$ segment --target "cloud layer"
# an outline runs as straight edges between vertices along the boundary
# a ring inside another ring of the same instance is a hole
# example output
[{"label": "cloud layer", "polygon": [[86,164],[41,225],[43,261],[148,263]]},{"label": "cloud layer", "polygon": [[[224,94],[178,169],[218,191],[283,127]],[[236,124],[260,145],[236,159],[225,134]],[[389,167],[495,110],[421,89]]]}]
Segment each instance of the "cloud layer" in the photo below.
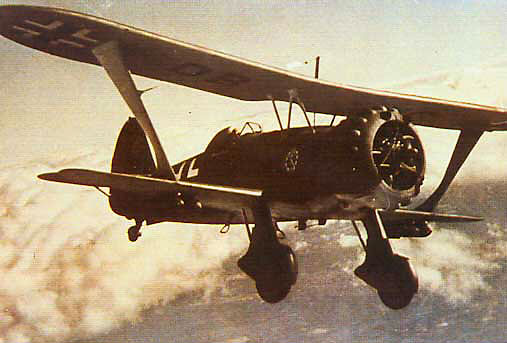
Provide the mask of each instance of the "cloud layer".
[{"label": "cloud layer", "polygon": [[[233,254],[238,254],[246,247],[246,236],[233,233],[227,236],[220,235],[217,227],[207,226],[172,224],[157,225],[155,229],[146,228],[144,236],[135,244],[128,242],[125,232],[130,223],[109,213],[107,199],[92,189],[46,183],[35,178],[38,173],[56,167],[42,164],[32,164],[23,168],[1,170],[0,209],[0,308],[0,342],[52,342],[101,333],[116,327],[126,320],[135,321],[142,310],[156,304],[166,303],[185,293],[194,292],[204,297],[223,287],[222,262]],[[98,163],[89,156],[80,160],[92,167]],[[65,162],[57,167],[66,167]]]},{"label": "cloud layer", "polygon": [[[229,257],[238,255],[246,249],[247,241],[242,231],[232,232],[227,236],[218,235],[218,227],[174,224],[156,225],[154,229],[148,228],[139,242],[133,245],[127,241],[125,230],[130,224],[123,218],[119,218],[110,213],[106,199],[93,189],[47,183],[34,178],[37,174],[61,168],[84,166],[88,168],[107,169],[108,158],[88,154],[70,158],[53,157],[42,162],[31,162],[23,165],[4,167],[0,171],[0,307],[0,342],[55,342],[102,333],[117,327],[126,321],[138,321],[143,310],[155,304],[163,304],[189,292],[205,298],[224,286],[223,264]],[[505,220],[505,189],[489,194],[487,189],[479,187],[474,189],[475,198],[484,197],[485,201],[481,209],[491,208],[492,219],[479,228],[479,233],[468,234],[464,230],[437,228],[430,238],[422,240],[402,240],[394,243],[397,251],[411,257],[419,273],[422,289],[440,294],[453,301],[466,301],[477,291],[487,291],[491,286],[486,277],[497,270],[506,257]],[[442,86],[452,92],[477,95],[490,93],[493,78],[474,83],[475,71],[469,80],[465,74],[456,78],[450,75],[430,80],[430,87]],[[488,167],[488,175],[494,178],[503,177],[507,169],[504,164],[490,165],[505,156],[504,137],[494,136],[496,149],[488,149],[489,159],[478,158],[471,169],[476,173]],[[342,255],[348,261],[340,261],[340,265],[352,266],[361,260],[362,252],[357,243],[351,243],[350,236],[344,235],[338,237],[346,253]],[[457,201],[467,205],[466,195],[461,194]],[[301,247],[301,254],[305,254],[304,241],[295,243]],[[480,93],[474,90],[477,85],[481,87]]]}]

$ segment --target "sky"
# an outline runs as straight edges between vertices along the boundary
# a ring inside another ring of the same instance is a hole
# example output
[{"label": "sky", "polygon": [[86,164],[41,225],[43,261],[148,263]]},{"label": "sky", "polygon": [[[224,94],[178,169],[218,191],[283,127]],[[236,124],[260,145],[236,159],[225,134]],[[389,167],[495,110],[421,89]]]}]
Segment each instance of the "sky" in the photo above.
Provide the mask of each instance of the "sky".
[{"label": "sky", "polygon": [[[506,12],[507,3],[491,1],[339,1],[212,1],[206,2],[184,1],[9,1],[1,0],[0,4],[29,4],[64,8],[96,15],[188,42],[312,76],[314,56],[321,55],[321,78],[331,81],[369,87],[390,87],[407,81],[450,72],[458,73],[485,65],[506,62],[507,28],[502,14]],[[5,81],[0,86],[0,101],[2,109],[0,131],[3,143],[0,152],[11,163],[39,156],[51,156],[101,150],[113,151],[117,133],[128,114],[128,110],[101,68],[54,57],[19,45],[5,39],[0,39],[0,74]],[[269,103],[243,102],[179,86],[147,79],[135,78],[139,88],[159,86],[143,97],[171,161],[185,156],[170,143],[184,141],[185,152],[200,152],[206,143],[193,141],[190,131],[199,128],[204,141],[221,128],[220,120],[225,118],[238,125],[249,115],[263,113],[262,121],[273,128],[276,123]],[[484,95],[473,92],[450,94],[435,87],[420,87],[422,94],[485,103],[495,103],[505,90],[505,83],[488,85],[493,91]],[[402,90],[417,94],[418,87],[410,87]]]},{"label": "sky", "polygon": [[[219,262],[246,249],[246,238],[235,233],[229,239],[219,239],[205,230],[187,230],[172,224],[162,224],[175,230],[155,230],[146,232],[140,245],[128,245],[123,231],[130,223],[110,213],[106,202],[87,189],[77,191],[70,186],[45,183],[35,178],[36,174],[66,167],[108,168],[118,132],[129,115],[128,109],[101,68],[54,57],[19,45],[0,37],[0,155],[0,224],[1,266],[4,261],[20,261],[3,272],[1,304],[23,319],[13,324],[12,335],[65,339],[103,332],[137,316],[144,309],[157,303],[172,300],[184,291],[209,284],[216,286],[215,273],[207,273],[212,269],[220,269]],[[315,56],[321,56],[320,77],[326,80],[361,86],[395,89],[411,93],[503,106],[507,105],[507,28],[504,17],[507,12],[507,1],[222,1],[10,1],[0,0],[0,4],[28,4],[65,8],[106,18],[191,43],[312,76]],[[228,125],[240,126],[246,120],[260,121],[267,130],[277,126],[270,103],[243,102],[171,84],[135,77],[139,89],[158,87],[142,96],[171,162],[201,151],[217,131]],[[500,133],[486,133],[460,174],[505,179],[507,168],[507,135]],[[435,185],[444,169],[457,136],[456,132],[418,128],[428,154],[430,185]],[[470,257],[471,240],[461,238],[459,253]],[[439,251],[422,250],[425,256],[444,251],[452,255],[452,249],[437,247]],[[473,263],[466,259],[460,269],[473,268]],[[126,273],[140,265],[144,273]],[[0,322],[7,315],[0,313]]]}]

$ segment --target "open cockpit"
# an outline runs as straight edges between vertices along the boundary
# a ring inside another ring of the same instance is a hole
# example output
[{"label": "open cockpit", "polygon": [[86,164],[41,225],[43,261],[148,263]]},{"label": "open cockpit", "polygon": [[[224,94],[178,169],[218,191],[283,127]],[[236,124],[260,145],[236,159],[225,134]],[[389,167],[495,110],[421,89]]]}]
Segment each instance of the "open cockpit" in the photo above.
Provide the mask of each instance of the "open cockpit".
[{"label": "open cockpit", "polygon": [[241,130],[236,129],[238,128],[227,127],[218,132],[210,142],[207,147],[205,152],[215,153],[226,150],[237,143],[241,136],[249,135],[254,134],[259,134],[263,132],[262,127],[259,123],[253,122],[246,122],[243,126]]}]

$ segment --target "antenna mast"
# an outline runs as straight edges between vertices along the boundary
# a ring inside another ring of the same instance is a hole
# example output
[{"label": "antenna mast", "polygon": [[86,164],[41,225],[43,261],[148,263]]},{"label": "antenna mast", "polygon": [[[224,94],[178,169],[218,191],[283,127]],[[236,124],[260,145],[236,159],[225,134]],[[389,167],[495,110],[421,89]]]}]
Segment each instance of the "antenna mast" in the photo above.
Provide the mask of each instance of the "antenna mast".
[{"label": "antenna mast", "polygon": [[[320,56],[318,56],[316,57],[315,68],[314,76],[317,80],[319,77],[319,70],[320,60]],[[316,114],[314,111],[313,125],[315,128],[316,122]]]}]

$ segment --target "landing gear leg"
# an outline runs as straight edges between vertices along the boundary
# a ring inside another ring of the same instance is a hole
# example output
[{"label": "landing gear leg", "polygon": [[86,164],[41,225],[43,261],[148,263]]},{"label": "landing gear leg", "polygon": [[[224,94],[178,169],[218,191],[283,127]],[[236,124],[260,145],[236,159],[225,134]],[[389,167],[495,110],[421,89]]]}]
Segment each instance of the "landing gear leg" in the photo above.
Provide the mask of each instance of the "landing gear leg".
[{"label": "landing gear leg", "polygon": [[269,303],[276,303],[284,299],[288,294],[292,286],[296,281],[298,271],[296,257],[292,249],[288,246],[280,243],[277,237],[277,232],[276,227],[273,222],[270,210],[264,200],[260,200],[252,209],[254,215],[255,223],[251,237],[250,245],[246,254],[238,260],[238,267],[255,281],[257,290],[260,297],[265,301]]},{"label": "landing gear leg", "polygon": [[135,219],[136,224],[128,229],[128,237],[131,242],[134,242],[142,235],[141,232],[140,232],[143,221],[142,219]]},{"label": "landing gear leg", "polygon": [[380,217],[377,211],[372,211],[363,219],[363,223],[366,228],[368,235],[366,246],[366,255],[365,262],[354,271],[355,275],[377,290],[378,295],[384,304],[391,309],[400,309],[408,306],[418,289],[418,278],[407,257],[394,254],[390,244],[385,235]]}]

